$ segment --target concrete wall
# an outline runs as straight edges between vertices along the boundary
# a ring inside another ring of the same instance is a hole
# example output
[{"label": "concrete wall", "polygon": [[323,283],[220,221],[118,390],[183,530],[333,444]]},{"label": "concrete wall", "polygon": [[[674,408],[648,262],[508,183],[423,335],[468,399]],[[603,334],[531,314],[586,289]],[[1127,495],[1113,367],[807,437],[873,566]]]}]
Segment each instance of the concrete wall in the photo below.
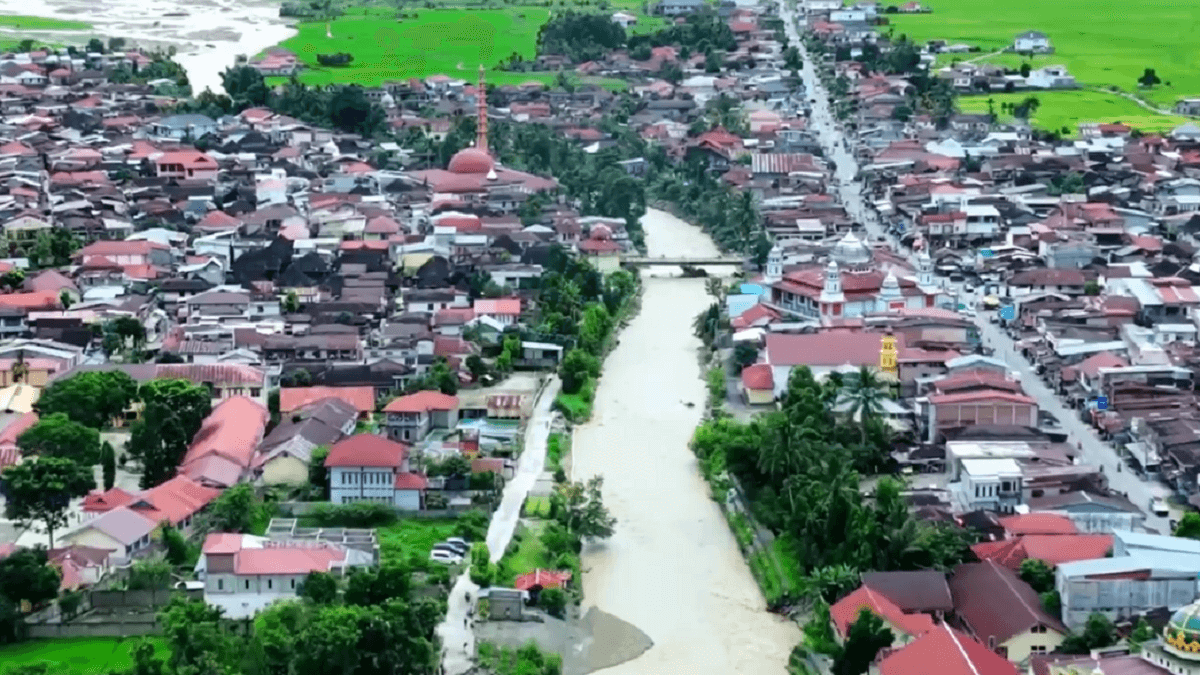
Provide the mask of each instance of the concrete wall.
[{"label": "concrete wall", "polygon": [[89,593],[89,601],[92,608],[97,610],[104,609],[131,608],[143,609],[158,608],[166,605],[174,595],[181,594],[190,599],[203,599],[203,592],[199,590],[184,591],[180,590],[139,590],[117,591],[93,591]]}]

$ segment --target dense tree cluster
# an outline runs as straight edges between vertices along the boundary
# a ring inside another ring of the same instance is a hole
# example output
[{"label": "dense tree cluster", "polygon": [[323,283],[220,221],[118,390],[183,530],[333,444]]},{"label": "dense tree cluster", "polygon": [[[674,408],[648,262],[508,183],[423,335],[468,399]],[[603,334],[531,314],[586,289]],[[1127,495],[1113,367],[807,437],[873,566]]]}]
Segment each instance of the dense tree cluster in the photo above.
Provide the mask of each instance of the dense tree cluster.
[{"label": "dense tree cluster", "polygon": [[212,394],[208,388],[180,379],[158,379],[143,384],[138,393],[143,405],[142,417],[132,426],[128,449],[130,457],[142,462],[143,469],[140,484],[143,488],[153,487],[174,476],[178,466],[192,440],[211,410]]},{"label": "dense tree cluster", "polygon": [[[878,483],[872,500],[864,499],[859,488],[860,474],[877,473],[887,465],[890,436],[879,416],[879,401],[885,392],[868,374],[844,380],[832,377],[822,383],[816,382],[808,369],[800,366],[792,371],[782,408],[744,424],[725,417],[708,421],[697,430],[692,445],[706,476],[720,489],[723,475],[734,475],[744,490],[757,520],[788,541],[801,567],[808,575],[807,595],[832,602],[857,585],[859,571],[933,568],[946,569],[965,559],[969,542],[966,533],[956,528],[919,522],[910,515],[898,481],[885,478]],[[850,414],[833,415],[834,406]]]},{"label": "dense tree cluster", "polygon": [[736,49],[737,42],[727,22],[710,9],[706,8],[687,17],[683,23],[671,25],[664,29],[647,34],[630,36],[628,40],[629,47],[633,49],[643,44],[654,46],[678,46],[686,52],[683,56],[692,53],[707,53],[711,51],[732,51]]},{"label": "dense tree cluster", "polygon": [[[335,128],[342,131],[370,136],[383,132],[387,116],[382,107],[368,99],[364,89],[357,85],[335,85],[327,87],[308,87],[294,77],[274,91],[268,88],[261,73],[251,67],[242,65],[229,68],[222,74],[222,84],[227,94],[216,94],[206,90],[192,100],[179,105],[176,111],[202,113],[214,118],[258,106],[265,106],[278,113],[295,117],[311,124]],[[336,54],[327,56],[345,58]]]},{"label": "dense tree cluster", "polygon": [[622,48],[627,40],[624,29],[613,21],[609,14],[589,13],[580,13],[568,10],[564,12],[553,14],[551,19],[539,29],[537,45],[538,54],[559,54],[568,56],[572,62],[577,63],[601,59],[614,50]]}]

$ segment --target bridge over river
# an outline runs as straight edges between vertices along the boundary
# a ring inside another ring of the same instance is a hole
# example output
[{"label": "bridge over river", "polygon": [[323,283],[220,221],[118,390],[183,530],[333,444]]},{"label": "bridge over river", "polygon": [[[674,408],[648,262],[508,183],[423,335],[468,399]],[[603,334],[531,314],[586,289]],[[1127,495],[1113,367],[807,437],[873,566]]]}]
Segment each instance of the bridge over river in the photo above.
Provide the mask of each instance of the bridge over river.
[{"label": "bridge over river", "polygon": [[721,256],[721,257],[623,257],[620,264],[628,266],[652,266],[657,265],[680,266],[742,266],[745,259],[738,257]]}]

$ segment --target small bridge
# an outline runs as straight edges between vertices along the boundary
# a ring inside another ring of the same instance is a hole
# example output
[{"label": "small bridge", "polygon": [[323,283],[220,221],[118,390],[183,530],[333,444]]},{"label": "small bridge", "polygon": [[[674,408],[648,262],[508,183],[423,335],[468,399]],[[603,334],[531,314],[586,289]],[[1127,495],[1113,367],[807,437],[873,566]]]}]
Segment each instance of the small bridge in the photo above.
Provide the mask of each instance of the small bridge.
[{"label": "small bridge", "polygon": [[634,266],[651,266],[655,265],[678,266],[740,266],[744,264],[744,259],[737,257],[697,257],[693,258],[685,257],[660,257],[656,258],[646,257],[628,257],[621,260],[621,265]]}]

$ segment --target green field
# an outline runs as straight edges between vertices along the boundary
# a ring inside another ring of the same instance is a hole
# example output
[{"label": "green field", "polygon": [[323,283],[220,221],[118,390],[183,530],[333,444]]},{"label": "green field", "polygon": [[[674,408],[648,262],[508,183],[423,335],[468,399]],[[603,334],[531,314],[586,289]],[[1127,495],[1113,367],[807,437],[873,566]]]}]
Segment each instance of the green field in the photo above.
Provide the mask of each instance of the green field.
[{"label": "green field", "polygon": [[376,529],[380,545],[380,558],[381,562],[394,561],[403,561],[414,555],[423,559],[427,557],[435,544],[453,535],[456,521],[447,519],[413,519],[401,520],[391,525]]},{"label": "green field", "polygon": [[[1059,0],[1051,4],[1034,0],[1010,0],[1006,2],[979,2],[975,0],[931,0],[932,13],[917,15],[887,15],[897,36],[906,35],[920,44],[933,38],[979,46],[987,53],[1010,45],[1017,34],[1031,29],[1046,33],[1056,53],[1027,59],[1011,53],[981,59],[1015,68],[1028,59],[1032,66],[1064,64],[1082,85],[1098,87],[1117,86],[1126,91],[1134,92],[1164,108],[1170,108],[1179,97],[1200,96],[1200,44],[1194,37],[1200,26],[1200,13],[1194,0],[1143,0],[1131,3],[1112,0]],[[1145,68],[1153,68],[1164,83],[1152,89],[1140,89],[1136,81]],[[1148,121],[1161,119],[1144,108],[1137,114]],[[1096,120],[1114,110],[1111,106],[1088,121]],[[959,55],[964,61],[979,54]]]},{"label": "green field", "polygon": [[[376,86],[384,82],[440,74],[476,81],[480,63],[486,68],[488,84],[552,83],[556,76],[552,73],[521,73],[498,70],[497,66],[516,52],[528,61],[536,57],[536,42],[539,29],[549,19],[549,10],[543,7],[519,6],[501,10],[436,9],[410,9],[416,18],[397,20],[394,8],[358,7],[350,9],[329,26],[332,38],[327,36],[325,22],[306,22],[299,25],[297,35],[279,45],[295,53],[308,67],[298,77],[303,83],[318,85],[340,83]],[[331,54],[340,52],[353,54],[354,61],[345,67],[325,67],[318,63],[317,54]],[[612,88],[619,83],[601,78],[579,78],[579,82],[592,82]]]},{"label": "green field", "polygon": [[0,14],[0,27],[35,31],[50,30],[87,30],[92,28],[92,24],[84,22],[53,18],[30,16]]},{"label": "green field", "polygon": [[[49,672],[55,675],[104,675],[112,671],[125,671],[132,666],[130,652],[140,638],[131,638],[123,640],[116,638],[82,638],[78,639],[58,639],[36,640],[0,647],[0,663],[5,667],[19,667],[45,662],[50,665]],[[157,656],[163,657],[165,649],[160,638],[150,638],[155,644]]]},{"label": "green field", "polygon": [[1085,90],[1067,91],[1001,93],[986,95],[960,97],[958,101],[959,109],[967,113],[988,113],[988,99],[993,99],[995,112],[1003,122],[1011,117],[1001,113],[1001,104],[1005,102],[1019,103],[1032,94],[1039,99],[1040,105],[1032,120],[1036,126],[1047,130],[1060,131],[1067,126],[1069,136],[1076,136],[1079,122],[1123,123],[1146,132],[1156,132],[1167,131],[1187,121],[1185,118],[1158,114],[1141,107],[1135,102],[1116,94]]}]

